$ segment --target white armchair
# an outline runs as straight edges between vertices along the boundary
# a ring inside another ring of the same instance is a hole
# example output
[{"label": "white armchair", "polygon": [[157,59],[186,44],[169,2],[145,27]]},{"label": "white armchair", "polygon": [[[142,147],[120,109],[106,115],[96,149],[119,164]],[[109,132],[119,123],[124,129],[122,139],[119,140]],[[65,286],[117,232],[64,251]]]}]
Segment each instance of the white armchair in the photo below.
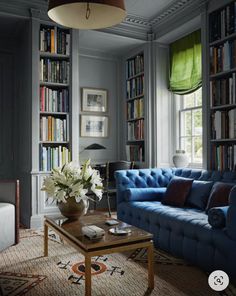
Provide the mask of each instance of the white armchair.
[{"label": "white armchair", "polygon": [[19,180],[0,180],[0,251],[6,248],[19,242]]}]

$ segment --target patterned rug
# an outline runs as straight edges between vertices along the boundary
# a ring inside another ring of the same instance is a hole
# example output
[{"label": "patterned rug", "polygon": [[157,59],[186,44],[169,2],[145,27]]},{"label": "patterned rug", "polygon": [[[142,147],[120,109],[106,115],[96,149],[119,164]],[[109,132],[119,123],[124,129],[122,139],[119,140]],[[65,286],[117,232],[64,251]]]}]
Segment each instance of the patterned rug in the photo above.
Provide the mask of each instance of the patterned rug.
[{"label": "patterned rug", "polygon": [[[35,296],[84,295],[84,258],[70,246],[61,242],[59,238],[50,233],[49,248],[49,257],[43,257],[43,237],[41,232],[28,230],[22,230],[20,243],[0,253],[0,295],[16,296],[25,294]],[[123,254],[115,254],[104,256],[94,257],[92,265],[92,296],[140,296],[149,295],[147,291],[147,265],[146,252],[143,250],[136,250],[136,251]],[[209,296],[213,295],[230,296],[236,295],[235,290],[231,287],[221,293],[217,293],[211,290],[207,283],[208,276],[202,271],[195,267],[189,265],[184,261],[173,257],[163,252],[155,251],[155,289],[150,294],[156,296],[187,296]]]}]

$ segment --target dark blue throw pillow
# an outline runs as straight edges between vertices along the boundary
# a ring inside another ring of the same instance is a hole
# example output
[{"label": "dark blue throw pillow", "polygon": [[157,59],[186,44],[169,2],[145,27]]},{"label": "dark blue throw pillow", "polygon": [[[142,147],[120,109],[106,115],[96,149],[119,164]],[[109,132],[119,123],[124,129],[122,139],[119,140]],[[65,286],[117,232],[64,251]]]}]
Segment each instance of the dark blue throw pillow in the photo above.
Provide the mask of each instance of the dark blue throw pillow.
[{"label": "dark blue throw pillow", "polygon": [[214,228],[224,228],[226,224],[227,213],[228,211],[229,206],[224,206],[226,207],[211,208],[208,212],[208,221],[210,225]]},{"label": "dark blue throw pillow", "polygon": [[213,182],[207,181],[202,181],[194,180],[192,186],[189,196],[187,197],[186,204],[187,207],[191,207],[199,209],[203,211],[204,211],[207,205],[208,199],[210,195],[211,190],[213,185]]}]

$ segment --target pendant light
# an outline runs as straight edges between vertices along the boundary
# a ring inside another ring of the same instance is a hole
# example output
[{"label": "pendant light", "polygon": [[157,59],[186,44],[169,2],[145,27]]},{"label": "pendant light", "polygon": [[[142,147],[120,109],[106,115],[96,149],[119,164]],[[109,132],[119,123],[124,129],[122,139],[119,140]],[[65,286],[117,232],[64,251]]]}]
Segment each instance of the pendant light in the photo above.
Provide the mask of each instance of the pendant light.
[{"label": "pendant light", "polygon": [[59,24],[70,28],[81,29],[96,29],[109,27],[120,23],[125,18],[126,14],[124,0],[101,0],[87,1],[79,0],[81,1],[73,0],[49,0],[48,16],[54,21]]}]

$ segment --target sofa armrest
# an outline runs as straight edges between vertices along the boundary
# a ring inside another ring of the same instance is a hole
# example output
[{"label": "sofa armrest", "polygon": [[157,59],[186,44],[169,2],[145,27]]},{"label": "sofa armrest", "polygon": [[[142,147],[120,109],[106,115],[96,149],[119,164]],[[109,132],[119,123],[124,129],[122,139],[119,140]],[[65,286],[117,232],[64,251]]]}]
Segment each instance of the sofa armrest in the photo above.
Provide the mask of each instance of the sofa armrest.
[{"label": "sofa armrest", "polygon": [[230,193],[229,200],[229,208],[227,213],[227,217],[226,224],[227,232],[231,239],[236,240],[236,186],[234,186],[231,191]]},{"label": "sofa armrest", "polygon": [[18,243],[19,241],[19,235],[20,219],[19,215],[20,211],[19,209],[20,197],[19,184],[19,180],[0,180],[0,202],[9,203],[14,205],[15,207],[15,224],[16,222],[15,229],[15,243]]}]

